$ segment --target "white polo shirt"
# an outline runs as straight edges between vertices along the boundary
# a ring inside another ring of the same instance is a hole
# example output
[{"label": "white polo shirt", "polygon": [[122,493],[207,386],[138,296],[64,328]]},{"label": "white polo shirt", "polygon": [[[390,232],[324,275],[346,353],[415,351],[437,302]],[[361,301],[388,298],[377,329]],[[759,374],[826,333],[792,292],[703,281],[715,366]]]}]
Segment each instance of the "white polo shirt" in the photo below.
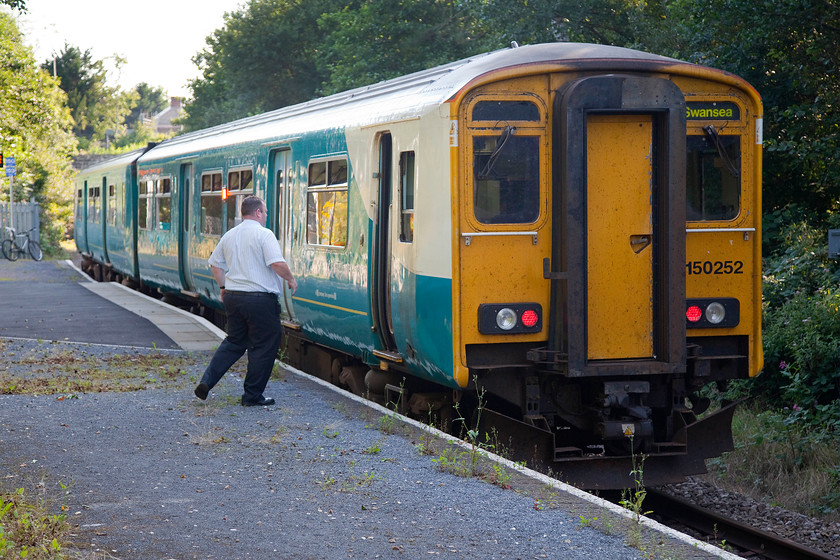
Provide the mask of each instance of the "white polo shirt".
[{"label": "white polo shirt", "polygon": [[225,271],[225,290],[253,292],[266,292],[280,294],[283,289],[283,279],[274,272],[270,265],[277,262],[285,262],[279,243],[272,232],[253,219],[244,219],[241,223],[225,233],[209,258],[208,263]]}]

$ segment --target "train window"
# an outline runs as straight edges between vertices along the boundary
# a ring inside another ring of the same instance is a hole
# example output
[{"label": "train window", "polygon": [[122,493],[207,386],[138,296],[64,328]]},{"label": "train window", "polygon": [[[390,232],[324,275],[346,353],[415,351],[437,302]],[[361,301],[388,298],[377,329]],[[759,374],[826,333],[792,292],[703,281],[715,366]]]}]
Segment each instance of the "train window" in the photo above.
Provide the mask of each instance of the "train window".
[{"label": "train window", "polygon": [[533,102],[521,100],[515,101],[494,101],[481,101],[475,104],[472,111],[472,121],[479,121],[507,122],[511,121],[540,121],[540,113],[538,108]]},{"label": "train window", "polygon": [[221,172],[203,174],[201,178],[201,213],[200,217],[201,233],[209,235],[221,235],[223,232],[223,199],[223,177]]},{"label": "train window", "polygon": [[139,186],[138,217],[138,227],[142,230],[148,230],[152,229],[151,219],[154,215],[154,182],[150,181],[140,181]]},{"label": "train window", "polygon": [[162,230],[169,230],[171,226],[171,178],[166,178],[157,181],[156,196],[157,227]]},{"label": "train window", "polygon": [[117,210],[116,185],[108,185],[108,202],[107,221],[109,225],[116,226],[116,208]]},{"label": "train window", "polygon": [[740,136],[728,135],[719,135],[713,128],[704,135],[688,135],[687,142],[686,213],[688,221],[714,221],[734,219],[739,214],[741,161]]},{"label": "train window", "polygon": [[89,187],[89,202],[88,221],[96,223],[100,222],[100,187]]},{"label": "train window", "polygon": [[307,199],[307,244],[337,247],[346,247],[348,222],[348,163],[346,158],[327,161],[314,162],[309,165]]},{"label": "train window", "polygon": [[539,136],[517,136],[514,128],[508,126],[501,134],[492,136],[473,136],[473,178],[474,182],[473,199],[475,216],[479,222],[486,224],[519,223],[532,223],[538,219],[540,210],[540,167]]},{"label": "train window", "polygon": [[415,171],[415,154],[412,150],[400,153],[400,210],[401,214],[400,229],[400,241],[408,243],[413,243],[414,215]]},{"label": "train window", "polygon": [[228,184],[227,188],[228,192],[223,194],[223,199],[226,210],[226,230],[231,229],[241,222],[241,203],[243,199],[251,193],[253,180],[252,170],[246,170],[232,171],[228,173]]}]

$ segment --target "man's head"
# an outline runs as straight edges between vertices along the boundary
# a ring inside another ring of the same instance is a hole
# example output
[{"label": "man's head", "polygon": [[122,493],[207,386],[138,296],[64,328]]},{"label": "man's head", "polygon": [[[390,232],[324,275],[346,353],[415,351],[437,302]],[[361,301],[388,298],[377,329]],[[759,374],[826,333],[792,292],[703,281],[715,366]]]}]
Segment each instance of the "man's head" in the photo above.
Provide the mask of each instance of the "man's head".
[{"label": "man's head", "polygon": [[267,215],[266,206],[263,200],[256,196],[246,196],[241,203],[241,214],[244,219],[250,219],[258,221],[263,226],[265,226]]}]

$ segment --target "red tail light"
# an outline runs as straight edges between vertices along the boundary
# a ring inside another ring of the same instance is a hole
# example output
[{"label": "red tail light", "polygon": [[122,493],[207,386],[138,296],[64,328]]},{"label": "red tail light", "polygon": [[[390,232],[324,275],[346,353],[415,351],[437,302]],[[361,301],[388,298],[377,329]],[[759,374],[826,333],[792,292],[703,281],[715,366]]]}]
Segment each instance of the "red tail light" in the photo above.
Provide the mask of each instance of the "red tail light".
[{"label": "red tail light", "polygon": [[703,313],[701,308],[696,305],[690,305],[686,311],[686,317],[690,323],[694,323],[698,322],[702,317]]}]

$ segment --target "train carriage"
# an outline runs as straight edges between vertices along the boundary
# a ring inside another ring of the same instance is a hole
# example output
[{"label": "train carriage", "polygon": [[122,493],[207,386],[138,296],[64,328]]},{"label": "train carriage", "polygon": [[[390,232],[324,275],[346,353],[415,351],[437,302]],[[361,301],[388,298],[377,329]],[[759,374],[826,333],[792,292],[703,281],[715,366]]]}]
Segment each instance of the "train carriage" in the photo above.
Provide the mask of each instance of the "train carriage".
[{"label": "train carriage", "polygon": [[762,366],[760,318],[761,100],[745,81],[727,73],[629,49],[594,45],[559,43],[506,49],[165,141],[137,158],[139,228],[135,230],[142,283],[189,298],[218,313],[222,305],[206,260],[222,233],[239,222],[238,201],[251,192],[267,200],[269,222],[299,283],[296,294],[281,294],[288,362],[419,416],[445,419],[457,404],[462,414],[483,395],[481,419],[490,421],[514,458],[550,465],[565,480],[599,488],[626,487],[634,454],[645,453],[645,481],[655,485],[705,470],[704,460],[730,448],[731,405],[699,420],[706,404],[698,393],[703,386],[756,375]]},{"label": "train carriage", "polygon": [[125,278],[135,278],[139,275],[136,254],[135,230],[137,190],[135,161],[147,148],[130,152],[84,169],[78,173],[74,183],[76,187],[74,216],[75,220],[74,235],[77,248],[85,257],[85,265],[92,276],[102,280],[115,280]]}]

